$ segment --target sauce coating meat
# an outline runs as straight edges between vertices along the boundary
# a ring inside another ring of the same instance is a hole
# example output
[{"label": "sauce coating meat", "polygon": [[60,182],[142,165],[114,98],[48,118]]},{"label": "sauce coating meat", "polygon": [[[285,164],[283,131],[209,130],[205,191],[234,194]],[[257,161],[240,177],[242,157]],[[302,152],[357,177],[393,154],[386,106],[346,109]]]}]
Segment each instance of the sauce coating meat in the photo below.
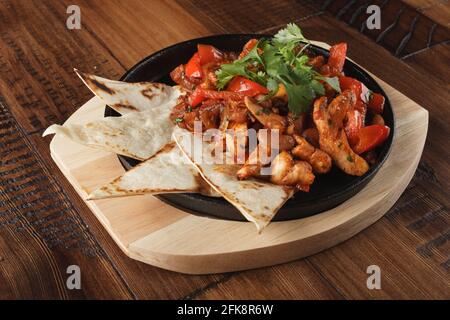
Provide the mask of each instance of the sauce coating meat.
[{"label": "sauce coating meat", "polygon": [[[343,70],[346,57],[347,44],[339,43],[331,47],[328,58],[313,53],[300,31],[291,26],[289,38],[281,31],[272,39],[250,39],[239,53],[224,52],[210,45],[199,45],[198,50],[187,63],[176,67],[170,74],[171,78],[185,93],[179,99],[169,118],[180,127],[194,132],[196,120],[201,122],[201,130],[218,129],[221,133],[217,141],[225,146],[223,150],[244,156],[242,166],[237,174],[239,180],[254,178],[270,180],[274,184],[294,186],[299,190],[308,192],[317,175],[326,174],[335,166],[350,175],[361,176],[376,162],[376,149],[389,137],[389,128],[385,126],[383,116],[384,97],[367,89],[362,82],[345,75]],[[249,143],[252,129],[255,133],[256,145]],[[270,168],[268,177],[262,177],[262,168]],[[238,142],[236,131],[247,138]]]}]

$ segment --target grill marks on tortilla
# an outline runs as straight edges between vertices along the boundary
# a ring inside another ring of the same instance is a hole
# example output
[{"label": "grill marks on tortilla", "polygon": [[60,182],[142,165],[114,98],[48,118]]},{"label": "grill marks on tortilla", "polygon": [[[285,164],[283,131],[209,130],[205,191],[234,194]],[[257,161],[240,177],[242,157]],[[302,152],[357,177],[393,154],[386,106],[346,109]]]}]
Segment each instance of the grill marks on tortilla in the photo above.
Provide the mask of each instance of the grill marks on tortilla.
[{"label": "grill marks on tortilla", "polygon": [[115,90],[112,89],[99,80],[95,77],[87,75],[86,74],[84,79],[88,87],[91,88],[95,89],[97,91],[102,91],[106,93],[107,94],[112,95],[116,94]]},{"label": "grill marks on tortilla", "polygon": [[231,177],[235,176],[240,167],[239,165],[231,165],[233,164],[227,165],[222,164],[218,165],[214,165],[213,170],[214,170],[223,174]]},{"label": "grill marks on tortilla", "polygon": [[[129,83],[111,80],[75,71],[78,75],[94,94],[124,116],[105,118],[85,124],[78,124],[62,126],[56,125],[50,126],[42,135],[55,134],[61,134],[79,143],[92,147],[124,155],[139,160],[148,160],[138,166],[130,173],[118,178],[106,185],[99,188],[92,197],[107,197],[154,193],[179,192],[197,192],[209,196],[220,197],[201,177],[196,170],[188,163],[179,163],[168,168],[165,172],[173,175],[162,181],[160,170],[154,170],[158,158],[171,151],[175,145],[171,140],[171,135],[174,125],[168,118],[172,109],[181,93],[179,87],[171,87],[164,84],[144,82],[138,83]],[[140,170],[153,170],[154,179],[150,179],[148,183],[144,183],[141,187],[121,185],[125,178]],[[181,170],[185,180],[181,181],[177,180],[177,170]],[[185,158],[177,147],[179,160]],[[166,185],[172,181],[176,181],[171,185]]]},{"label": "grill marks on tortilla", "polygon": [[178,87],[170,87],[166,85],[146,82],[134,83],[129,83],[107,79],[88,74],[81,73],[75,70],[78,75],[92,92],[122,115],[121,117],[112,117],[100,119],[86,124],[74,124],[62,126],[54,125],[47,129],[44,134],[61,134],[79,143],[99,149],[113,152],[140,160],[145,160],[152,156],[165,145],[171,141],[171,134],[174,126],[169,117],[172,109],[181,93]]},{"label": "grill marks on tortilla", "polygon": [[158,83],[144,82],[130,83],[119,81],[111,80],[93,75],[80,72],[75,69],[75,71],[80,78],[92,92],[102,100],[106,104],[110,106],[119,113],[124,114],[131,112],[136,112],[146,111],[152,108],[164,105],[170,109],[176,105],[177,100],[181,93],[178,86],[173,87]]},{"label": "grill marks on tortilla", "polygon": [[[210,143],[202,141],[202,137],[191,133],[180,128],[175,128],[173,136],[178,145],[203,177],[212,187],[239,210],[246,219],[254,223],[260,232],[272,219],[276,213],[281,207],[294,193],[294,189],[283,186],[275,185],[269,182],[253,180],[238,181],[236,174],[240,166],[234,165],[220,164],[214,164],[214,158],[211,154],[211,150],[214,146]],[[199,157],[193,157],[193,145],[202,145],[202,156],[200,161]]]},{"label": "grill marks on tortilla", "polygon": [[117,103],[117,104],[112,105],[111,107],[117,111],[118,110],[123,110],[138,111],[138,109],[134,106],[130,104]]},{"label": "grill marks on tortilla", "polygon": [[152,157],[126,172],[109,183],[96,189],[89,195],[88,200],[124,196],[129,196],[147,194],[190,192],[204,192],[211,195],[210,188],[205,186],[206,182],[201,178],[193,167],[185,158],[175,142],[171,142],[165,146]]},{"label": "grill marks on tortilla", "polygon": [[139,160],[146,160],[155,154],[168,143],[171,141],[171,135],[173,128],[173,124],[169,118],[171,109],[164,106],[159,107],[155,107],[143,112],[132,112],[119,117],[109,117],[83,124],[53,125],[46,130],[43,135],[54,134],[61,134],[80,144],[124,155]]},{"label": "grill marks on tortilla", "polygon": [[[152,99],[154,96],[153,90],[149,88],[147,89],[145,89],[141,91],[141,94],[149,99]],[[162,88],[161,87],[162,91],[164,90],[163,86]]]}]

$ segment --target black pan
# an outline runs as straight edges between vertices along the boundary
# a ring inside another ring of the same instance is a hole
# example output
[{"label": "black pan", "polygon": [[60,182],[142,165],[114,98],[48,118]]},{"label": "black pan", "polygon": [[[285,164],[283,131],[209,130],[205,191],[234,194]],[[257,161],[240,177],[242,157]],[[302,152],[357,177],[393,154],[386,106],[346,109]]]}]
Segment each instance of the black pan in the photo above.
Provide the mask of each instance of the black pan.
[{"label": "black pan", "polygon": [[[363,177],[358,177],[347,175],[335,167],[327,174],[322,176],[318,175],[309,193],[299,192],[284,205],[275,216],[274,221],[279,221],[303,218],[319,213],[332,208],[347,200],[356,194],[371,180],[387,158],[391,147],[394,130],[394,117],[389,99],[383,90],[371,76],[357,65],[347,60],[344,67],[345,74],[361,81],[370,89],[375,92],[382,93],[386,99],[383,117],[387,126],[391,128],[390,136],[378,151],[378,160]],[[210,44],[222,50],[239,52],[247,41],[252,38],[259,38],[264,35],[244,34],[219,35],[195,39],[176,44],[152,54],[135,65],[121,77],[121,81],[134,82],[147,81],[164,83],[174,85],[168,74],[181,63],[186,63],[196,50],[197,44]],[[180,194],[164,194],[158,195],[159,199],[175,207],[194,214],[224,219],[246,221],[238,210],[222,198],[214,198],[196,194],[182,193]],[[120,155],[118,157],[125,169],[129,169],[140,162]],[[316,46],[311,46],[311,50],[317,54],[328,56],[328,51]],[[105,116],[120,116],[113,109],[107,106],[105,110]]]}]

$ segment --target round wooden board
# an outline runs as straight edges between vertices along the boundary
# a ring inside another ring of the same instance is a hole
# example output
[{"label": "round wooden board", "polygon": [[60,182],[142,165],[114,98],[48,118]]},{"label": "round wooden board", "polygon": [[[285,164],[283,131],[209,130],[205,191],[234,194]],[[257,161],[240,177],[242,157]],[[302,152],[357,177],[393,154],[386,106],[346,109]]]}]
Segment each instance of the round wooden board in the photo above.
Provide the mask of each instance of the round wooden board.
[{"label": "round wooden board", "polygon": [[[354,197],[333,209],[305,219],[272,223],[259,235],[252,223],[228,221],[195,216],[169,206],[150,195],[85,201],[123,251],[132,258],[162,268],[189,274],[203,274],[227,272],[273,265],[311,255],[335,245],[351,237],[381,218],[393,205],[408,185],[418,165],[426,138],[428,123],[428,112],[405,96],[375,77],[390,98],[396,118],[396,128],[391,152],[386,162],[370,183]],[[79,145],[61,136],[55,136],[50,146],[52,156],[61,170],[83,199],[95,188],[122,174],[124,170],[118,160],[116,155]],[[81,123],[103,117],[104,105],[96,98],[92,98],[68,119],[66,123]]]}]

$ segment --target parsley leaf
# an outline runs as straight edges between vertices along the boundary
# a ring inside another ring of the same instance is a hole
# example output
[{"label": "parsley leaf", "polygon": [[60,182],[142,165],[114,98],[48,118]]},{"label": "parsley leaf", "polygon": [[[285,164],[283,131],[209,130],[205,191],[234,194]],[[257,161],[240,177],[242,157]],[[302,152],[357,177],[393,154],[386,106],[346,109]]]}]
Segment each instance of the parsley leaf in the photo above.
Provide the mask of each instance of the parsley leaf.
[{"label": "parsley leaf", "polygon": [[315,77],[316,79],[325,81],[328,84],[336,91],[341,94],[341,90],[338,77],[330,77],[322,76],[321,74],[317,73],[316,72]]},{"label": "parsley leaf", "polygon": [[294,23],[290,23],[288,24],[287,24],[286,28],[279,30],[276,35],[275,33],[274,40],[275,44],[280,45],[292,43],[305,42],[309,42],[303,35],[300,28],[295,24]]},{"label": "parsley leaf", "polygon": [[300,114],[300,113],[308,111],[309,106],[315,97],[315,92],[311,85],[304,85],[292,84],[284,83],[288,97],[288,105],[290,110],[296,115]]},{"label": "parsley leaf", "polygon": [[243,76],[247,76],[246,68],[246,64],[238,60],[230,64],[222,64],[219,70],[216,71],[217,81],[217,88],[219,89],[223,89],[229,81],[231,81],[234,76],[239,75]]},{"label": "parsley leaf", "polygon": [[269,94],[263,99],[270,99],[278,90],[281,83],[285,86],[288,97],[288,106],[291,112],[297,115],[302,112],[307,112],[311,106],[315,98],[325,95],[324,81],[337,92],[341,92],[338,77],[325,77],[308,65],[309,57],[304,52],[310,43],[303,35],[300,28],[291,22],[283,29],[279,30],[277,34],[271,40],[262,38],[258,42],[246,56],[229,64],[223,64],[216,73],[218,81],[217,84],[218,89],[223,89],[230,80],[235,76],[243,76],[268,88]]},{"label": "parsley leaf", "polygon": [[265,86],[266,80],[265,78],[266,74],[264,71],[252,71],[247,67],[252,66],[256,67],[259,65],[263,65],[263,61],[259,54],[258,49],[261,43],[262,43],[266,40],[262,39],[258,41],[258,42],[247,55],[242,58],[235,61],[229,64],[222,64],[220,68],[216,71],[217,81],[217,89],[224,89],[228,82],[231,81],[234,76],[243,76],[251,80],[259,83]]},{"label": "parsley leaf", "polygon": [[320,82],[315,79],[311,81],[311,86],[315,93],[319,96],[324,96],[325,94],[325,90],[323,86]]},{"label": "parsley leaf", "polygon": [[269,78],[267,81],[267,85],[266,86],[269,91],[269,96],[271,97],[275,95],[278,92],[279,86],[278,82],[274,79],[273,78]]},{"label": "parsley leaf", "polygon": [[245,56],[240,59],[239,60],[239,61],[244,62],[248,62],[248,61],[260,63],[262,64],[263,62],[259,54],[259,50],[258,49],[267,41],[263,38],[256,43],[256,44]]}]

